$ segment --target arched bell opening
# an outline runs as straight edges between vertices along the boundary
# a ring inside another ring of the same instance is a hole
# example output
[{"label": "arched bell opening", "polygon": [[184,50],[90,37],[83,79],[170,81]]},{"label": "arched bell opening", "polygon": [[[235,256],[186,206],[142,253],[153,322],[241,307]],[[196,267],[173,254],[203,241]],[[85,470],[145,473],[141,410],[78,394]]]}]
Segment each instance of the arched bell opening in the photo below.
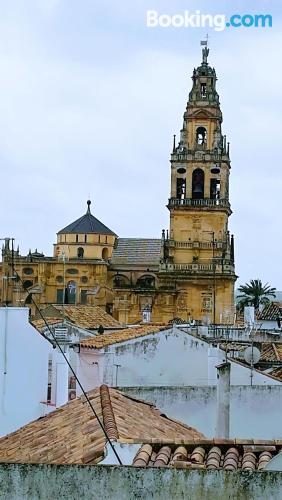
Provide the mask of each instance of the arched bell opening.
[{"label": "arched bell opening", "polygon": [[201,169],[196,169],[193,171],[192,178],[192,198],[195,199],[203,199],[204,197],[204,171]]},{"label": "arched bell opening", "polygon": [[196,141],[197,145],[205,145],[207,142],[207,131],[205,127],[204,127],[201,126],[196,129]]}]

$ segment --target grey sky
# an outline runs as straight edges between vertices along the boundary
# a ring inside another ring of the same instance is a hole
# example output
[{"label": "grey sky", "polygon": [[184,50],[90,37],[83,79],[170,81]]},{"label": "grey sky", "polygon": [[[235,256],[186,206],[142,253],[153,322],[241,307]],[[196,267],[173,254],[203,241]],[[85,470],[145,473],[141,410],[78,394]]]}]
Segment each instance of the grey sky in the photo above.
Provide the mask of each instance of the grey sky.
[{"label": "grey sky", "polygon": [[210,63],[216,68],[221,105],[224,117],[223,130],[231,144],[231,202],[234,213],[230,221],[231,231],[235,233],[237,273],[240,277],[238,283],[258,277],[281,289],[280,248],[282,241],[279,222],[282,181],[280,159],[281,133],[281,57],[278,50],[282,45],[281,15],[278,1],[252,1],[252,8],[246,10],[245,3],[212,1],[178,1],[80,0],[13,0],[0,2],[0,89],[1,237],[14,236],[23,253],[36,248],[50,255],[57,231],[84,213],[88,196],[92,199],[92,212],[120,236],[159,237],[163,227],[168,227],[168,212],[165,206],[169,193],[170,170],[169,163],[173,133],[179,134],[191,80],[192,69],[201,62],[200,41],[207,29],[146,28],[146,9],[153,9],[169,14],[199,9],[204,13],[270,13],[273,17],[273,29],[227,29],[221,32],[210,31]]}]

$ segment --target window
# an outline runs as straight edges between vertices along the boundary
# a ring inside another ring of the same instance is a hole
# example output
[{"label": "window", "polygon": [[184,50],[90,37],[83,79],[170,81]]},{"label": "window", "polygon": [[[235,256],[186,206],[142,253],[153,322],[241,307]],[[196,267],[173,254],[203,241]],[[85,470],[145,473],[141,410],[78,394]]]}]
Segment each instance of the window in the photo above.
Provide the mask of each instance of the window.
[{"label": "window", "polygon": [[108,248],[104,248],[102,251],[102,258],[103,260],[107,260],[109,257],[109,253]]},{"label": "window", "polygon": [[64,292],[63,294],[64,290],[62,289],[57,289],[57,298],[56,303],[59,304],[63,304],[63,298]]},{"label": "window", "polygon": [[87,235],[84,235],[84,242],[87,243]]},{"label": "window", "polygon": [[73,274],[71,275],[78,274],[78,270],[74,268],[70,268],[66,270],[67,275],[68,274]]},{"label": "window", "polygon": [[195,199],[200,199],[204,198],[204,171],[201,169],[196,169],[193,171],[192,178],[192,198]]},{"label": "window", "polygon": [[69,304],[76,304],[76,296],[77,286],[75,281],[69,281],[65,289],[57,289],[57,304],[64,304],[62,303]]},{"label": "window", "polygon": [[182,178],[177,178],[176,181],[177,181],[176,188],[176,197],[179,199],[185,199],[186,195],[186,179]]},{"label": "window", "polygon": [[66,288],[65,295],[65,303],[68,304],[76,304],[76,282],[74,281],[69,281]]},{"label": "window", "polygon": [[145,275],[139,278],[138,279],[136,283],[137,287],[144,288],[154,288],[155,284],[155,277],[150,275]]},{"label": "window", "polygon": [[83,258],[84,256],[84,249],[81,247],[79,247],[77,251],[77,254],[78,258]]},{"label": "window", "polygon": [[220,197],[220,180],[218,179],[214,179],[213,177],[210,182],[210,198],[213,199],[219,199]]},{"label": "window", "polygon": [[87,304],[87,296],[88,290],[81,290],[81,304]]},{"label": "window", "polygon": [[113,279],[113,286],[116,288],[128,288],[130,287],[130,283],[129,279],[125,276],[121,275],[115,275]]},{"label": "window", "polygon": [[202,127],[198,127],[196,131],[196,142],[198,145],[202,145],[206,144],[207,140],[207,133],[206,128]]},{"label": "window", "polygon": [[48,377],[47,396],[47,403],[51,403],[52,384],[52,375],[53,369],[52,356],[53,355],[49,354],[48,363]]},{"label": "window", "polygon": [[28,267],[24,267],[26,268],[23,268],[23,273],[27,275],[32,275],[34,272],[33,268]]},{"label": "window", "polygon": [[76,235],[76,241],[78,244],[79,240],[79,235]]},{"label": "window", "polygon": [[201,96],[204,100],[207,96],[206,89],[206,83],[201,83]]}]

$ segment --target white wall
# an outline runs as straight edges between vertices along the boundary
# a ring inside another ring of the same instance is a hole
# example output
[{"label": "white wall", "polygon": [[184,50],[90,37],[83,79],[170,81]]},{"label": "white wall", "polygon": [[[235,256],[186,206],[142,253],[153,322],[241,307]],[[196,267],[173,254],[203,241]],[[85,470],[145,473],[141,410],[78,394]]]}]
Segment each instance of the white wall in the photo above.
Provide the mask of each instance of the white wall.
[{"label": "white wall", "polygon": [[[89,390],[103,383],[113,386],[118,385],[119,387],[134,386],[203,386],[216,384],[216,371],[215,366],[223,361],[226,353],[218,349],[211,349],[208,343],[176,328],[172,328],[154,335],[150,335],[107,347],[103,355],[103,350],[83,349],[78,355],[77,370],[84,387]],[[232,385],[250,384],[250,369],[232,361],[231,381]],[[279,384],[281,383],[254,370],[253,384]],[[118,368],[117,385],[115,379]]]},{"label": "white wall", "polygon": [[48,360],[48,354],[53,350],[51,344],[38,333],[35,328],[31,326],[28,320],[29,308],[1,307],[0,312],[0,435],[4,435],[41,416],[46,409],[39,401],[46,401],[47,395]]},{"label": "white wall", "polygon": [[260,326],[261,327],[259,328],[266,329],[276,330],[278,334],[280,332],[281,334],[281,330],[278,327],[277,321],[275,320],[272,321],[268,320],[258,320],[257,322]]},{"label": "white wall", "polygon": [[[230,411],[230,438],[261,439],[282,439],[281,419],[282,407],[282,384],[278,386],[231,386]],[[135,397],[152,402],[169,417],[174,418],[194,427],[209,438],[215,437],[216,413],[216,387],[172,387],[152,388],[133,387],[131,388],[123,388],[122,391]]]}]

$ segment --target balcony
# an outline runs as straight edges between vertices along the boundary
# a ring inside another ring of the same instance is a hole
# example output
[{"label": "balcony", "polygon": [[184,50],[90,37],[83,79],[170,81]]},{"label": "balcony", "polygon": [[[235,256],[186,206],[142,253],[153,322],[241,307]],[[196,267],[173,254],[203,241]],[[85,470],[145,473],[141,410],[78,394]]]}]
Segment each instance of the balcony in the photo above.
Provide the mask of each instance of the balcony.
[{"label": "balcony", "polygon": [[160,266],[160,272],[183,274],[191,274],[189,275],[198,274],[209,274],[216,275],[220,274],[231,275],[235,273],[233,262],[225,260],[221,260],[219,261],[210,261],[207,263],[197,263],[199,262],[184,264],[162,263]]},{"label": "balcony", "polygon": [[175,198],[170,198],[168,201],[168,207],[188,207],[203,208],[222,209],[222,208],[227,209],[231,213],[230,203],[228,199],[213,199],[209,198],[197,199],[187,198],[183,199]]},{"label": "balcony", "polygon": [[182,241],[168,240],[168,246],[172,248],[180,248],[187,249],[185,248],[198,249],[210,249],[214,248],[217,249],[221,249],[225,248],[226,245],[227,244],[221,241],[216,241],[213,243],[212,241],[208,242],[194,241]]},{"label": "balcony", "polygon": [[218,151],[205,149],[199,150],[197,144],[197,149],[192,150],[186,149],[182,151],[177,150],[171,154],[171,161],[192,161],[209,162],[217,162],[222,161],[229,164],[229,154],[225,151],[220,152]]}]

